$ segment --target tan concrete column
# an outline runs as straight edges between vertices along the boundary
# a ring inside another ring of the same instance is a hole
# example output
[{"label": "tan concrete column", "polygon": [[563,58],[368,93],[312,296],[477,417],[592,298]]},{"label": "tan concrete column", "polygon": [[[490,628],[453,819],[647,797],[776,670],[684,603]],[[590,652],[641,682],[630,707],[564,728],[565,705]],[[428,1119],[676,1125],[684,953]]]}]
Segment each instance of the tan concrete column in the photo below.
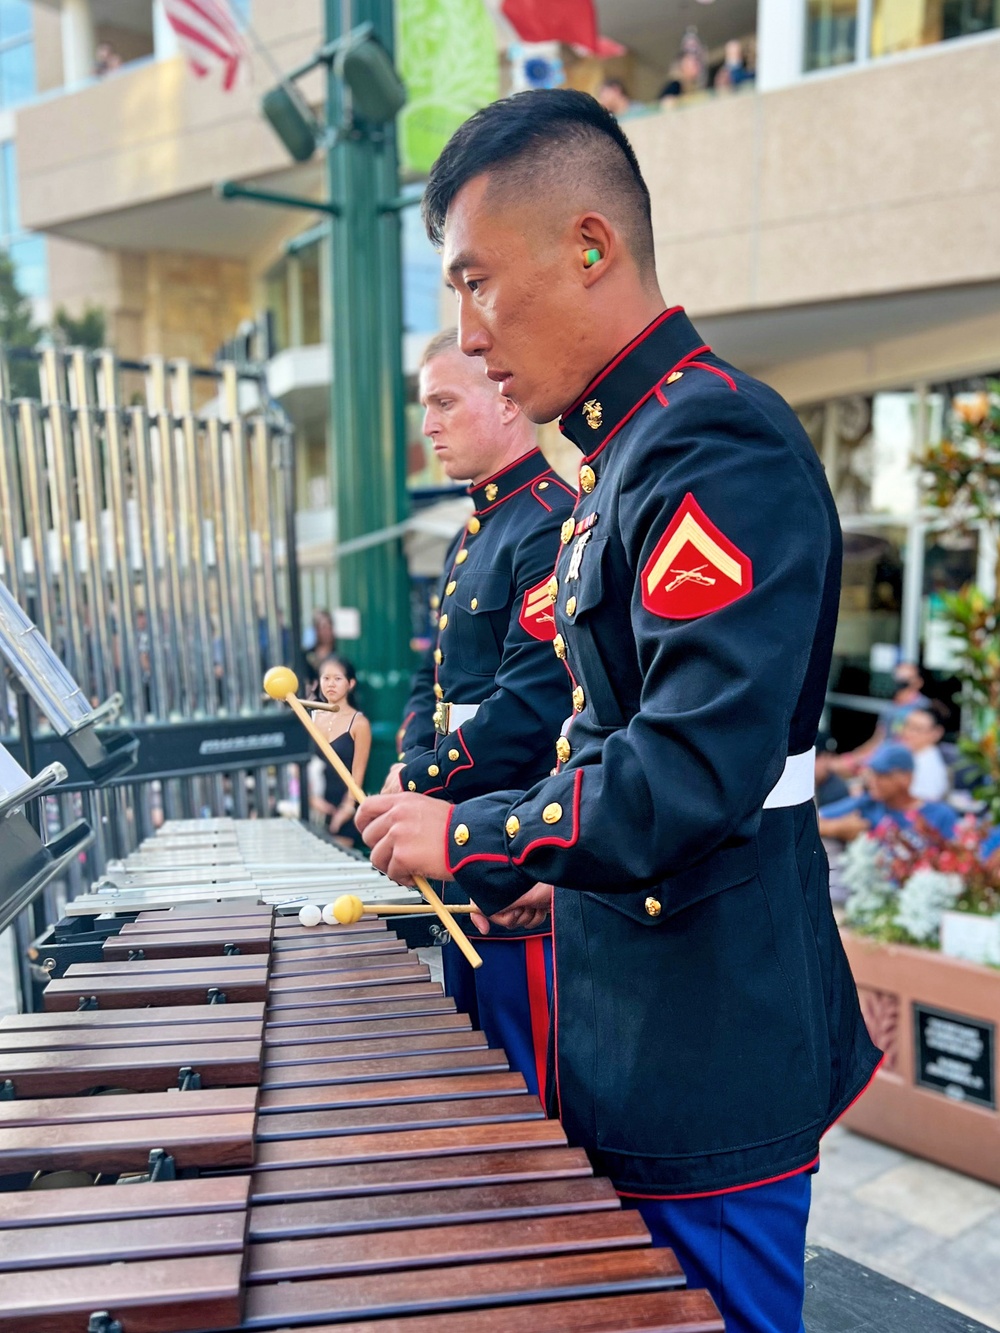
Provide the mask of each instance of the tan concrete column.
[{"label": "tan concrete column", "polygon": [[61,19],[64,83],[67,88],[78,85],[93,77],[96,40],[90,0],[62,0]]}]

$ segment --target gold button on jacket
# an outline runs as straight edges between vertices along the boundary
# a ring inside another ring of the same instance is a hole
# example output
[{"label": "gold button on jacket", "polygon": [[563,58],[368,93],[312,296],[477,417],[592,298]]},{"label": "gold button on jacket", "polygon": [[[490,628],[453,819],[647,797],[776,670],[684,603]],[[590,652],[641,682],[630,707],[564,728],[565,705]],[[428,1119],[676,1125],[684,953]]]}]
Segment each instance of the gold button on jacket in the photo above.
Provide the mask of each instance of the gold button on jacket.
[{"label": "gold button on jacket", "polygon": [[517,834],[520,828],[518,816],[512,815],[506,820],[505,829],[506,833],[509,838],[514,838]]},{"label": "gold button on jacket", "polygon": [[565,641],[561,634],[557,634],[552,642],[553,649],[556,655],[560,659],[565,659],[567,651]]},{"label": "gold button on jacket", "polygon": [[596,485],[596,475],[593,469],[588,465],[584,465],[580,468],[579,475],[580,486],[584,493],[591,493],[594,489]]},{"label": "gold button on jacket", "polygon": [[569,543],[573,538],[575,531],[575,521],[571,518],[567,518],[564,522],[560,531],[561,541],[564,545]]},{"label": "gold button on jacket", "polygon": [[460,752],[456,749],[450,749],[448,752],[448,756],[449,760],[453,761],[457,761],[460,757]]},{"label": "gold button on jacket", "polygon": [[468,559],[468,551],[466,548],[462,548],[457,554],[455,558],[455,563],[458,565],[462,564]]},{"label": "gold button on jacket", "polygon": [[557,802],[553,802],[545,806],[542,812],[542,821],[548,824],[553,824],[559,821],[563,814],[562,806]]},{"label": "gold button on jacket", "polygon": [[468,827],[464,823],[460,823],[453,831],[453,837],[456,844],[460,846],[464,846],[468,842],[470,835]]},{"label": "gold button on jacket", "polygon": [[480,531],[481,525],[480,521],[477,517],[473,516],[469,520],[467,526],[467,531],[472,535],[476,535]]},{"label": "gold button on jacket", "polygon": [[570,617],[574,617],[577,606],[577,599],[574,595],[567,599],[565,606],[565,613]]},{"label": "gold button on jacket", "polygon": [[432,764],[428,766],[428,772],[429,776],[434,777],[438,776],[440,772],[440,767],[436,764]]},{"label": "gold button on jacket", "polygon": [[557,739],[555,748],[557,757],[560,763],[566,763],[571,756],[572,751],[570,743],[566,737],[561,736]]},{"label": "gold button on jacket", "polygon": [[572,693],[572,699],[574,710],[579,713],[583,710],[585,703],[585,697],[582,687],[576,686]]},{"label": "gold button on jacket", "polygon": [[644,905],[647,914],[652,917],[657,917],[661,914],[662,908],[660,901],[652,896],[646,898]]}]

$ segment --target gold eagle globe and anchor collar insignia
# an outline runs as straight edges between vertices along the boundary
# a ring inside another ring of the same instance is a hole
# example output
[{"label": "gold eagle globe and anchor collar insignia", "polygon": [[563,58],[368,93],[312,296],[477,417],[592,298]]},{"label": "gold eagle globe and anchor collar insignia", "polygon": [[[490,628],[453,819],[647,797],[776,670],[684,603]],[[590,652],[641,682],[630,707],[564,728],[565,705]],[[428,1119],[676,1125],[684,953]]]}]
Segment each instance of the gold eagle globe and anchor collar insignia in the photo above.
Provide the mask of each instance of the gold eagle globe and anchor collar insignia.
[{"label": "gold eagle globe and anchor collar insignia", "polygon": [[596,399],[590,399],[584,403],[582,409],[584,417],[588,426],[592,430],[596,430],[600,428],[603,418],[603,407],[600,401]]},{"label": "gold eagle globe and anchor collar insignia", "polygon": [[[644,402],[656,396],[664,407],[670,404],[664,389],[668,384],[672,393],[686,366],[697,356],[711,353],[679,306],[662,312],[596,376],[560,419],[560,430],[574,442],[585,456],[584,463],[590,466],[607,442]],[[595,483],[600,470],[592,469]]]}]

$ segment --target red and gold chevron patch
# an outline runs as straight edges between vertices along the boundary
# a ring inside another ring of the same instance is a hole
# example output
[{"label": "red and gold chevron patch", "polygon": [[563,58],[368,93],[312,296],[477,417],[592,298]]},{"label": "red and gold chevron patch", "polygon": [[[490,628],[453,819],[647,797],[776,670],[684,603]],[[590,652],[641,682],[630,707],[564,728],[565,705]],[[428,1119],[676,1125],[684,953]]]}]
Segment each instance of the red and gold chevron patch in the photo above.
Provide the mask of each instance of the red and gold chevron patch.
[{"label": "red and gold chevron patch", "polygon": [[753,586],[752,563],[710,520],[689,492],[658,543],[641,573],[641,593],[643,606],[653,614],[670,619],[691,619],[719,610],[750,592]]},{"label": "red and gold chevron patch", "polygon": [[550,577],[546,577],[525,593],[519,617],[519,623],[526,632],[534,638],[541,641],[552,641],[555,636],[555,621],[552,599],[549,592]]}]

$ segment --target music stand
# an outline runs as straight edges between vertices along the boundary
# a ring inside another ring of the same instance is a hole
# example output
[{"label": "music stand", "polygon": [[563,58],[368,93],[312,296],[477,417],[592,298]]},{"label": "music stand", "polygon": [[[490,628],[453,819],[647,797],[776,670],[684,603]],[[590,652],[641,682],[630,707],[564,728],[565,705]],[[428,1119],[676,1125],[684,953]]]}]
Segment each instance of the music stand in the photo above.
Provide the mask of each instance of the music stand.
[{"label": "music stand", "polygon": [[[136,764],[138,740],[127,731],[106,743],[97,736],[95,728],[116,718],[121,707],[121,696],[117,693],[97,708],[92,708],[80,687],[5,585],[0,581],[0,653],[27,694],[31,696],[56,733],[84,766],[92,782],[99,785],[127,771]],[[27,766],[31,767],[32,739],[25,714],[21,709],[21,747]]]}]

